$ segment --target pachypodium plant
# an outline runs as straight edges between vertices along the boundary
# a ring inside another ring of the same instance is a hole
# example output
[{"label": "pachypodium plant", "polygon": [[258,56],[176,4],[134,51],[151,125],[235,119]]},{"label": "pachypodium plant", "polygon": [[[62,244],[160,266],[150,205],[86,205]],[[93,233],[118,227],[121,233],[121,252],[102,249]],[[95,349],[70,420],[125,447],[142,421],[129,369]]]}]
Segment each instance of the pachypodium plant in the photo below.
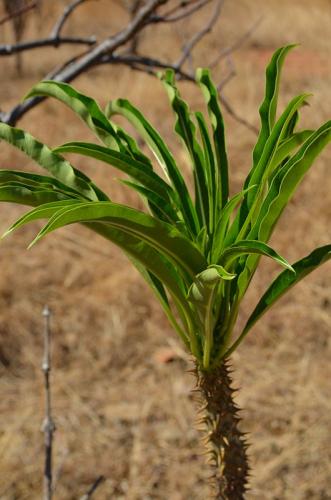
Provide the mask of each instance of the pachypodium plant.
[{"label": "pachypodium plant", "polygon": [[[207,445],[210,452],[216,499],[243,499],[247,486],[248,467],[245,438],[238,426],[238,409],[233,400],[228,360],[258,319],[287,291],[331,256],[331,244],[316,249],[292,265],[268,245],[268,241],[283,211],[305,174],[331,138],[331,121],[316,130],[296,131],[300,109],[307,101],[309,94],[303,94],[292,99],[281,114],[277,117],[277,105],[281,67],[292,45],[277,49],[267,67],[265,97],[260,108],[261,128],[253,153],[252,166],[241,192],[229,197],[229,173],[223,121],[217,90],[207,69],[198,69],[196,79],[204,96],[209,119],[201,112],[192,112],[180,95],[173,71],[166,71],[160,78],[168,94],[175,117],[175,129],[188,153],[194,182],[194,197],[190,193],[181,170],[170,150],[156,130],[133,104],[123,99],[111,101],[103,112],[93,99],[80,93],[68,84],[51,81],[38,83],[28,95],[54,97],[75,111],[102,143],[70,142],[52,150],[24,131],[0,123],[0,138],[17,147],[49,172],[50,176],[11,170],[0,170],[0,200],[34,206],[32,210],[25,214],[8,229],[7,234],[36,219],[47,219],[47,223],[33,240],[32,245],[54,230],[73,223],[80,223],[120,247],[127,255],[154,291],[169,320],[195,361],[197,388],[202,400],[202,421],[206,426]],[[63,158],[62,153],[76,153],[113,166],[128,175],[121,182],[138,193],[145,202],[146,210],[142,211],[114,202],[84,174]],[[235,339],[233,333],[241,303],[262,256],[273,259],[284,269],[270,285],[251,314],[242,332]],[[155,156],[155,163],[138,146],[137,141],[113,121],[119,114],[131,124]]]}]

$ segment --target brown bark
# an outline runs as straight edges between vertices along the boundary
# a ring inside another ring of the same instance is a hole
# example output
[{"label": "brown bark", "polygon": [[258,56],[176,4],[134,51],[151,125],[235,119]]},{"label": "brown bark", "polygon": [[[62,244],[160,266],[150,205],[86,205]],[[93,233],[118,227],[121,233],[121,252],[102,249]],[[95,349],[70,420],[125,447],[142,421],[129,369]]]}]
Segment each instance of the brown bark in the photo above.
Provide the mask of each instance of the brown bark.
[{"label": "brown bark", "polygon": [[239,429],[240,418],[238,414],[240,410],[234,402],[233,396],[235,391],[232,386],[231,371],[227,360],[211,372],[202,371],[200,367],[196,367],[197,389],[202,400],[201,417],[200,422],[204,425],[207,431],[206,442],[212,468],[212,474],[211,478],[216,500],[244,500],[247,487],[249,470],[247,452],[247,444],[245,436]]}]

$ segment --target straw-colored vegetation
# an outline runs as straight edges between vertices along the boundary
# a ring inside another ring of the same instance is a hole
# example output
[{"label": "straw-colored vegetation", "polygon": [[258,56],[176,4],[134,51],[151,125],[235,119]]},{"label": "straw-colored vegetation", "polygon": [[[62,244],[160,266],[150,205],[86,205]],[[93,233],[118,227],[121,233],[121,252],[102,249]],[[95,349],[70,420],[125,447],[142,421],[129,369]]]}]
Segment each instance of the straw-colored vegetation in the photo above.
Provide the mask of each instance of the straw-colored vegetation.
[{"label": "straw-colored vegetation", "polygon": [[[57,329],[55,351],[56,380],[54,384],[58,419],[57,456],[63,467],[58,493],[61,498],[72,498],[69,494],[102,472],[109,478],[99,493],[102,499],[112,495],[116,498],[205,498],[203,461],[199,456],[198,434],[192,431],[192,405],[189,393],[192,381],[181,372],[190,364],[174,337],[170,336],[163,317],[136,274],[127,271],[126,261],[114,250],[110,250],[98,240],[86,242],[80,230],[66,230],[42,249],[35,249],[26,259],[22,250],[34,232],[28,228],[22,233],[19,251],[7,242],[3,244],[2,254],[3,262],[13,262],[13,268],[5,264],[2,276],[2,356],[5,367],[3,381],[3,410],[10,416],[2,427],[3,460],[8,473],[3,475],[1,494],[6,498],[29,498],[40,484],[41,457],[37,439],[38,417],[43,418],[36,386],[40,360],[40,339],[38,335],[38,306],[47,301],[57,310]],[[234,357],[241,385],[245,386],[241,398],[252,435],[255,472],[252,482],[252,498],[322,498],[328,491],[326,468],[327,454],[325,447],[329,404],[326,392],[327,375],[321,361],[327,359],[326,338],[329,327],[326,269],[309,280],[310,285],[299,285],[298,299],[293,295],[267,318]],[[308,253],[311,247],[327,243],[328,195],[325,154],[288,211],[277,240],[277,248],[291,261]],[[323,43],[303,38],[308,23],[322,36],[323,11],[315,7],[313,14],[304,21],[304,10],[298,18],[297,38],[310,45],[306,55],[308,72],[298,58],[288,59],[289,75],[283,90],[286,98],[303,85],[315,91],[314,109],[320,109],[319,117],[306,110],[310,122],[317,125],[327,117],[326,80],[328,73]],[[257,46],[237,55],[239,77],[227,91],[233,103],[240,103],[239,110],[255,122],[253,112],[261,98],[263,84],[254,76],[262,73],[266,58],[266,46],[285,41],[285,37],[271,41],[264,33],[254,35]],[[231,140],[230,157],[237,168],[232,189],[235,193],[246,176],[249,163],[248,148],[254,140],[248,131],[228,119]],[[41,108],[30,115],[28,128],[45,141],[55,143],[84,136],[78,123],[74,122],[73,129],[61,127],[60,112],[48,103],[44,106],[54,113],[53,124],[45,131],[40,122],[43,115]],[[148,80],[139,76],[130,96],[129,73],[116,71],[116,76],[122,84],[116,95],[128,95],[138,103],[143,103],[143,90]],[[266,263],[245,306],[248,312],[276,269]],[[93,79],[84,76],[79,82],[80,88],[94,95],[98,82],[101,101],[106,87],[103,72],[96,72]],[[156,103],[150,114],[152,120],[165,115],[166,102],[157,91],[155,82],[148,95]],[[82,166],[105,187],[109,184],[104,173],[82,161]],[[241,2],[236,22],[258,15],[253,8]],[[224,38],[229,38],[234,15],[229,7],[224,16]],[[161,131],[172,143],[170,119],[159,124]],[[199,103],[199,96],[188,85],[185,90],[191,101]],[[8,150],[7,162],[25,161]],[[33,82],[33,74],[22,84],[22,94]],[[126,202],[124,192],[117,190],[112,196]],[[19,210],[12,210],[3,226],[16,217]],[[279,4],[271,10],[274,16],[287,6]],[[110,307],[105,311],[105,298]],[[111,87],[112,77],[106,84]],[[174,359],[171,365],[164,362]]]}]

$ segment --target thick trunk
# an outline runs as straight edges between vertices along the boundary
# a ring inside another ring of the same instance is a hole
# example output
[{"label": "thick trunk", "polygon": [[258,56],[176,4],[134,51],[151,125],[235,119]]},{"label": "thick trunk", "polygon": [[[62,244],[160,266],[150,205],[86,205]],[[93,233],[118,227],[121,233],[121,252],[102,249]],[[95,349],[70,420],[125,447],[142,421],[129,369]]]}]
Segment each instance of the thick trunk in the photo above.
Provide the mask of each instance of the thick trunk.
[{"label": "thick trunk", "polygon": [[195,372],[197,379],[197,389],[202,399],[201,418],[200,422],[204,424],[207,431],[206,442],[209,451],[210,461],[213,471],[211,478],[215,492],[215,500],[239,500],[244,499],[247,486],[249,468],[247,456],[247,443],[244,435],[239,429],[240,419],[238,415],[239,409],[234,402],[233,398],[234,390],[231,386],[232,382],[230,375],[229,361],[224,361],[221,366],[210,372],[206,372],[197,367]]}]

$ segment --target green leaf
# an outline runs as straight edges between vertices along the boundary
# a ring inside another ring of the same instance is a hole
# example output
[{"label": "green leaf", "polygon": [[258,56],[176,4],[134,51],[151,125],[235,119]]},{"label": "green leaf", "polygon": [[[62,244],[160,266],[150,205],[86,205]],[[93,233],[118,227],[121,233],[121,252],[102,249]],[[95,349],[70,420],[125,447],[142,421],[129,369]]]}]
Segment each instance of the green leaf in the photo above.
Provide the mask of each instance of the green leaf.
[{"label": "green leaf", "polygon": [[203,357],[203,365],[205,369],[208,369],[210,364],[210,355],[213,345],[213,334],[215,325],[217,320],[217,316],[215,313],[215,300],[217,296],[217,290],[222,280],[231,280],[235,278],[235,275],[228,272],[221,266],[217,265],[211,265],[196,276],[188,292],[188,299],[195,307],[200,323],[200,328],[202,329],[204,338]]},{"label": "green leaf", "polygon": [[249,236],[254,237],[255,233],[262,241],[268,241],[273,229],[283,210],[288,203],[294,192],[306,173],[312,165],[315,159],[323,149],[331,141],[331,121],[328,121],[310,136],[301,147],[297,153],[282,167],[274,177],[266,197],[263,203],[254,227]]},{"label": "green leaf", "polygon": [[242,191],[233,196],[227,203],[221,212],[214,234],[213,246],[211,254],[211,262],[215,262],[218,261],[220,255],[225,245],[225,239],[226,233],[231,215],[238,204],[248,191],[256,186],[252,186]]},{"label": "green leaf", "polygon": [[153,191],[150,190],[144,187],[139,184],[134,183],[130,181],[119,179],[121,183],[133,189],[139,193],[144,200],[147,200],[149,208],[154,215],[162,220],[175,224],[179,221],[179,217],[173,207]]},{"label": "green leaf", "polygon": [[70,85],[64,82],[50,81],[42,81],[33,87],[30,92],[26,95],[25,99],[37,96],[53,97],[62,102],[75,112],[102,141],[108,146],[118,151],[125,151],[115,129],[101,109],[95,100],[90,97],[80,93]]},{"label": "green leaf", "polygon": [[186,293],[180,285],[181,281],[178,279],[179,275],[179,270],[165,257],[161,253],[148,243],[143,241],[138,237],[133,234],[125,233],[120,229],[101,222],[86,222],[84,225],[111,241],[125,251],[128,255],[153,274],[167,289],[173,298],[178,310],[179,315],[182,319],[185,326],[185,334],[189,340],[191,352],[199,359],[200,357],[200,352],[196,336],[195,319],[186,299]]},{"label": "green leaf", "polygon": [[248,254],[255,254],[267,256],[271,258],[277,262],[284,267],[292,271],[293,273],[293,269],[289,263],[274,250],[269,246],[265,243],[261,241],[251,240],[242,240],[232,245],[223,252],[220,257],[219,262],[225,266],[229,266],[234,260],[243,255]]},{"label": "green leaf", "polygon": [[63,183],[54,178],[48,176],[25,172],[21,171],[10,170],[6,170],[2,169],[4,170],[0,170],[0,185],[10,182],[19,182],[27,187],[30,187],[36,189],[44,189],[46,188],[51,190],[53,189],[64,194],[69,197],[79,198],[83,199],[82,195],[77,191],[69,187]]},{"label": "green leaf", "polygon": [[318,248],[302,259],[293,264],[294,273],[288,270],[283,271],[272,283],[261,298],[249,318],[241,334],[225,355],[227,357],[237,348],[249,331],[255,324],[275,303],[279,299],[301,280],[324,263],[331,259],[331,245],[327,245]]},{"label": "green leaf", "polygon": [[35,138],[23,130],[11,127],[4,123],[0,123],[0,138],[11,144],[19,149],[41,166],[47,170],[57,179],[69,187],[77,191],[86,198],[94,201],[98,199],[96,194],[88,178],[73,168],[69,162],[59,155],[53,152],[45,145],[36,140]]},{"label": "green leaf", "polygon": [[45,203],[30,211],[26,213],[21,217],[13,224],[10,227],[2,236],[2,238],[6,236],[15,230],[33,221],[41,219],[47,219],[51,217],[59,210],[63,208],[71,207],[82,201],[76,200],[59,200],[53,202]]},{"label": "green leaf", "polygon": [[[258,187],[258,192],[262,191],[267,180],[271,172],[272,162],[274,156],[284,136],[287,127],[290,120],[296,112],[303,104],[309,95],[310,94],[303,94],[292,99],[273,128],[264,148],[259,161],[251,173],[249,182],[249,186],[256,184]],[[248,204],[249,208],[252,206],[257,196],[252,191],[247,194]]]},{"label": "green leaf", "polygon": [[297,46],[294,44],[279,48],[273,55],[271,60],[266,70],[266,78],[265,97],[260,107],[261,129],[259,135],[253,154],[253,164],[256,165],[259,161],[270,133],[275,123],[278,99],[279,87],[282,67],[288,52]]},{"label": "green leaf", "polygon": [[9,183],[5,183],[0,186],[0,202],[12,202],[14,203],[32,206],[37,206],[41,204],[55,201],[59,200],[63,200],[67,197],[65,195],[59,192],[52,190],[35,189],[28,187],[24,184],[16,183],[15,184]]},{"label": "green leaf", "polygon": [[215,220],[217,217],[218,212],[217,199],[218,195],[216,171],[214,155],[212,146],[209,137],[208,128],[202,113],[196,111],[195,116],[198,124],[203,147],[204,156],[205,174],[208,192],[209,204],[209,234],[212,234],[214,230]]},{"label": "green leaf", "polygon": [[107,116],[111,116],[115,114],[119,114],[123,116],[132,124],[156,157],[161,167],[171,182],[178,198],[178,203],[184,219],[193,235],[196,235],[198,231],[198,225],[197,216],[193,206],[191,198],[183,177],[180,172],[172,155],[169,149],[164,142],[159,134],[146,119],[139,110],[134,107],[129,101],[123,99],[119,99],[109,103],[106,109]]},{"label": "green leaf", "polygon": [[238,239],[242,239],[247,236],[250,226],[254,224],[256,215],[259,210],[263,200],[264,192],[266,186],[269,178],[272,173],[273,163],[273,159],[276,152],[285,135],[286,130],[291,119],[298,109],[302,106],[309,94],[303,94],[292,99],[273,128],[270,135],[265,144],[263,151],[257,164],[253,166],[244,184],[245,188],[256,185],[256,188],[249,191],[246,196],[227,236],[227,245]]},{"label": "green leaf", "polygon": [[85,222],[101,220],[111,227],[119,228],[124,232],[138,237],[143,241],[151,245],[178,265],[190,275],[194,276],[199,272],[206,267],[206,261],[195,245],[172,226],[149,215],[132,208],[122,205],[109,202],[92,202],[88,203],[82,203],[74,208],[61,210],[50,219],[48,223],[39,233],[32,244],[36,242],[50,232],[65,225],[77,222]]},{"label": "green leaf", "polygon": [[217,89],[211,79],[209,69],[198,69],[196,75],[196,79],[201,88],[206,101],[210,118],[213,131],[214,146],[218,168],[215,183],[218,195],[218,203],[220,208],[224,207],[228,200],[229,191],[228,162],[226,148],[224,123]]},{"label": "green leaf", "polygon": [[55,149],[56,152],[67,153],[75,153],[90,157],[107,163],[120,170],[139,182],[144,186],[154,192],[167,201],[172,197],[173,199],[173,192],[171,188],[163,179],[150,169],[143,163],[133,159],[131,156],[115,151],[109,149],[105,147],[91,143],[77,142],[72,142],[61,145]]},{"label": "green leaf", "polygon": [[129,135],[126,131],[117,125],[113,124],[116,130],[117,135],[126,146],[126,154],[131,154],[132,158],[136,160],[145,164],[148,169],[153,170],[153,166],[150,160],[146,155],[142,153],[135,139]]},{"label": "green leaf", "polygon": [[203,159],[203,153],[201,147],[196,138],[196,128],[191,118],[189,107],[186,102],[182,99],[178,90],[175,84],[174,74],[174,70],[167,70],[164,75],[160,75],[161,79],[167,91],[172,108],[176,116],[175,129],[176,132],[182,140],[188,152],[192,162],[195,186],[195,199],[198,216],[200,220],[200,228],[204,225],[209,229],[209,214],[210,214],[207,182],[208,175],[205,171],[205,167]]},{"label": "green leaf", "polygon": [[276,167],[277,167],[292,153],[294,149],[301,145],[304,142],[313,134],[314,130],[306,130],[299,132],[292,135],[281,143],[277,149],[272,160],[272,163],[269,170],[273,173]]},{"label": "green leaf", "polygon": [[[262,241],[268,241],[278,220],[302,179],[313,163],[315,159],[322,150],[331,140],[331,121],[329,121],[312,134],[300,148],[298,152],[284,164],[275,175],[272,180],[269,190],[262,204],[254,225],[249,234],[248,237],[253,239],[257,238]],[[240,296],[242,297],[248,286],[258,264],[258,257],[254,256],[248,256],[245,266],[238,279],[238,287],[240,291]]]}]

